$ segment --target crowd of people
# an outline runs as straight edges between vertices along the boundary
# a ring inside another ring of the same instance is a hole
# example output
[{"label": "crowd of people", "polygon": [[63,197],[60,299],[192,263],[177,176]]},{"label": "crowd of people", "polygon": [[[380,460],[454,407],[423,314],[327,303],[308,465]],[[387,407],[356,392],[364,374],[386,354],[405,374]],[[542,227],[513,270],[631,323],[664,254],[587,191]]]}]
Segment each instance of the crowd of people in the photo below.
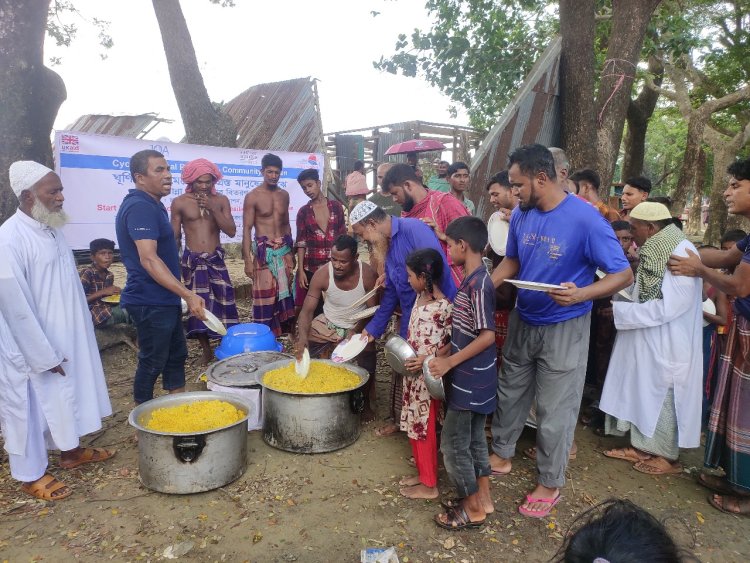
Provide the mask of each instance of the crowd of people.
[{"label": "crowd of people", "polygon": [[[531,416],[536,423],[536,446],[523,453],[536,460],[537,481],[517,510],[529,518],[547,517],[562,497],[567,465],[577,454],[574,433],[579,419],[605,435],[628,436],[629,446],[604,450],[603,456],[632,463],[633,469],[653,476],[681,473],[680,448],[697,448],[706,432],[705,466],[723,468],[724,476],[702,472],[697,481],[714,492],[708,501],[721,511],[750,515],[750,420],[743,408],[750,398],[750,239],[744,232],[726,232],[720,249],[692,245],[663,201],[650,196],[652,184],[643,176],[625,180],[620,211],[599,198],[599,174],[588,168],[571,173],[563,150],[528,144],[511,152],[508,169],[495,174],[486,186],[488,201],[508,230],[503,251],[488,246],[489,230],[466,195],[471,172],[466,164],[441,162],[426,185],[415,164],[381,164],[375,172],[380,191],[370,194],[361,165],[346,178],[347,207],[324,194],[317,170],[302,170],[297,181],[310,201],[298,211],[294,239],[289,219],[289,193],[278,185],[284,163],[271,153],[261,161],[262,183],[245,196],[241,236],[245,274],[252,280],[253,321],[293,336],[297,356],[325,357],[344,340],[360,333],[369,343],[356,361],[371,374],[363,419],[373,420],[376,347],[395,317],[395,332],[408,341],[417,355],[404,366],[413,376],[392,375],[388,402],[390,422],[376,429],[377,436],[408,435],[417,472],[400,480],[400,494],[411,499],[439,498],[438,452],[458,497],[446,500],[434,523],[449,530],[481,527],[494,509],[489,477],[511,474],[519,436]],[[66,222],[60,178],[51,170],[34,162],[16,162],[10,169],[11,185],[20,202],[18,212],[0,227],[0,246],[7,257],[0,265],[0,374],[7,393],[0,395],[0,418],[12,475],[29,494],[52,501],[67,497],[72,491],[47,471],[47,448],[60,449],[62,468],[110,459],[114,450],[79,447],[79,437],[96,430],[111,411],[93,328],[132,322],[139,337],[133,397],[136,404],[152,399],[158,378],[167,393],[185,390],[186,337],[198,339],[206,363],[212,359],[211,340],[219,336],[204,324],[208,310],[228,326],[240,322],[219,236],[237,234],[227,198],[215,190],[222,173],[208,160],[196,159],[181,170],[186,189],[167,210],[161,200],[172,191],[172,172],[163,154],[148,149],[132,156],[130,168],[134,186],[120,205],[116,220],[117,245],[128,276],[124,288],[115,287],[110,270],[115,243],[102,238],[90,242],[92,265],[79,273],[60,229]],[[725,197],[729,213],[750,218],[750,159],[732,163]],[[444,381],[445,400],[432,396],[425,381],[426,376]],[[363,242],[370,249],[368,262],[358,256]],[[187,332],[183,328],[181,299],[188,310]],[[101,300],[119,293],[119,305]]]}]

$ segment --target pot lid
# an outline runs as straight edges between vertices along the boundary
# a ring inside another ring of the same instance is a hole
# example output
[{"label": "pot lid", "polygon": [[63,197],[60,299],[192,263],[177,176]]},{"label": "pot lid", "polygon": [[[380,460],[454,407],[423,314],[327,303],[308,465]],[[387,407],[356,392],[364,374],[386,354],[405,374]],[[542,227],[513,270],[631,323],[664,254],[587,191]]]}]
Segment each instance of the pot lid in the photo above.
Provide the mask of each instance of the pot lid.
[{"label": "pot lid", "polygon": [[257,352],[249,352],[233,356],[214,363],[206,370],[206,375],[209,380],[219,385],[234,387],[250,387],[260,385],[257,378],[260,369],[271,363],[283,360],[293,359],[292,355],[274,351],[261,351]]}]

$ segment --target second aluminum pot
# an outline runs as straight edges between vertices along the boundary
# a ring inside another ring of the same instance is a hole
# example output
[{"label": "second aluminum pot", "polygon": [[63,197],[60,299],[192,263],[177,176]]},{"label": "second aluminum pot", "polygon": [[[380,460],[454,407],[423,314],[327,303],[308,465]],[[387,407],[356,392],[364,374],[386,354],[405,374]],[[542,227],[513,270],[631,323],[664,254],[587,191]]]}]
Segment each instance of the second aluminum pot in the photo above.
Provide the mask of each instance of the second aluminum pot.
[{"label": "second aluminum pot", "polygon": [[269,387],[263,382],[266,372],[289,365],[289,360],[283,360],[266,365],[257,377],[262,386],[263,422],[263,438],[266,443],[275,448],[296,453],[322,453],[337,450],[354,443],[360,435],[360,415],[364,408],[364,394],[362,389],[369,379],[369,373],[360,367],[349,364],[340,364],[327,360],[312,360],[312,364],[321,362],[344,368],[360,377],[360,382],[356,388],[341,392],[309,394],[284,392]]}]

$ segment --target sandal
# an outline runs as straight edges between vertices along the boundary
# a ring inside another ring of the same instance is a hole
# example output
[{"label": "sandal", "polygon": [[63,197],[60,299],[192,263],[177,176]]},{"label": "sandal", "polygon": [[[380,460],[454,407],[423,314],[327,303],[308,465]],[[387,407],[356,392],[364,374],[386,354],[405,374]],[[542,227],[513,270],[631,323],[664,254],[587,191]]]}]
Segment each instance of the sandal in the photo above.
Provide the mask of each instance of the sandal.
[{"label": "sandal", "polygon": [[116,454],[116,450],[108,450],[104,448],[81,448],[79,455],[76,460],[65,462],[61,459],[59,465],[62,469],[71,469],[87,463],[95,463],[104,461],[112,457]]},{"label": "sandal", "polygon": [[440,527],[452,531],[456,531],[464,529],[477,529],[482,527],[486,523],[486,518],[476,522],[472,521],[463,507],[459,507],[454,509],[448,509],[445,513],[447,517],[447,522],[442,522],[439,518],[440,515],[436,515],[434,518],[435,523]]},{"label": "sandal", "polygon": [[535,498],[530,495],[526,495],[526,504],[542,503],[548,505],[546,508],[534,510],[526,507],[522,504],[518,509],[519,513],[525,516],[535,518],[543,518],[548,516],[554,507],[560,500],[562,495],[558,491],[558,495],[554,498]]},{"label": "sandal", "polygon": [[646,453],[645,457],[642,457],[637,450],[631,447],[625,447],[602,451],[603,455],[609,458],[622,460],[634,463],[644,462],[654,457]]},{"label": "sandal", "polygon": [[462,503],[463,499],[458,497],[453,498],[445,500],[440,502],[441,506],[449,510],[454,510],[462,507]]},{"label": "sandal", "polygon": [[[715,508],[725,513],[736,515],[750,516],[750,499],[729,495],[709,495],[707,499],[710,504]],[[732,509],[727,503],[728,500],[732,501],[736,510]],[[720,499],[718,501],[714,500],[716,498]]]},{"label": "sandal", "polygon": [[63,499],[71,495],[73,491],[66,485],[59,481],[53,476],[47,473],[36,481],[30,484],[22,484],[21,490],[30,495],[38,499],[51,501],[55,501]]},{"label": "sandal", "polygon": [[[634,469],[642,473],[650,475],[668,475],[681,474],[683,471],[683,466],[679,463],[675,462],[675,463],[670,462],[664,458],[656,456],[644,461],[640,461],[632,465]],[[660,465],[654,465],[654,463],[658,463]]]}]

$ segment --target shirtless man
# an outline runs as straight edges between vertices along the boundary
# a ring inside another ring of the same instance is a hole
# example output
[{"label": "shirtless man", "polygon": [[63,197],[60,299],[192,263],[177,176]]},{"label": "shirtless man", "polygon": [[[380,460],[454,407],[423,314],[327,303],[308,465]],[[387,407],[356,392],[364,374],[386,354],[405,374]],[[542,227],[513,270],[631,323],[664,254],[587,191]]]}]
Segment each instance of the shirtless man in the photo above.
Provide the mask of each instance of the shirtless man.
[{"label": "shirtless man", "polygon": [[[237,232],[231,212],[230,202],[226,196],[217,193],[215,185],[223,176],[213,162],[200,158],[187,163],[182,172],[182,180],[186,183],[185,193],[174,200],[171,206],[171,222],[179,252],[183,230],[185,235],[185,246],[181,259],[182,278],[186,287],[194,291],[204,299],[207,308],[228,327],[239,322],[233,287],[224,260],[225,252],[220,243],[220,231],[233,238]],[[208,365],[214,356],[208,338],[220,338],[219,334],[209,330],[201,320],[192,315],[188,319],[187,338],[198,338],[202,351],[201,365]]]},{"label": "shirtless man", "polygon": [[[242,247],[246,275],[253,281],[253,321],[268,325],[277,336],[284,331],[289,332],[294,315],[294,304],[292,294],[292,274],[295,264],[289,216],[289,194],[278,186],[283,166],[279,156],[268,153],[261,159],[262,184],[248,193],[244,198]],[[255,228],[255,240],[251,238]]]}]

